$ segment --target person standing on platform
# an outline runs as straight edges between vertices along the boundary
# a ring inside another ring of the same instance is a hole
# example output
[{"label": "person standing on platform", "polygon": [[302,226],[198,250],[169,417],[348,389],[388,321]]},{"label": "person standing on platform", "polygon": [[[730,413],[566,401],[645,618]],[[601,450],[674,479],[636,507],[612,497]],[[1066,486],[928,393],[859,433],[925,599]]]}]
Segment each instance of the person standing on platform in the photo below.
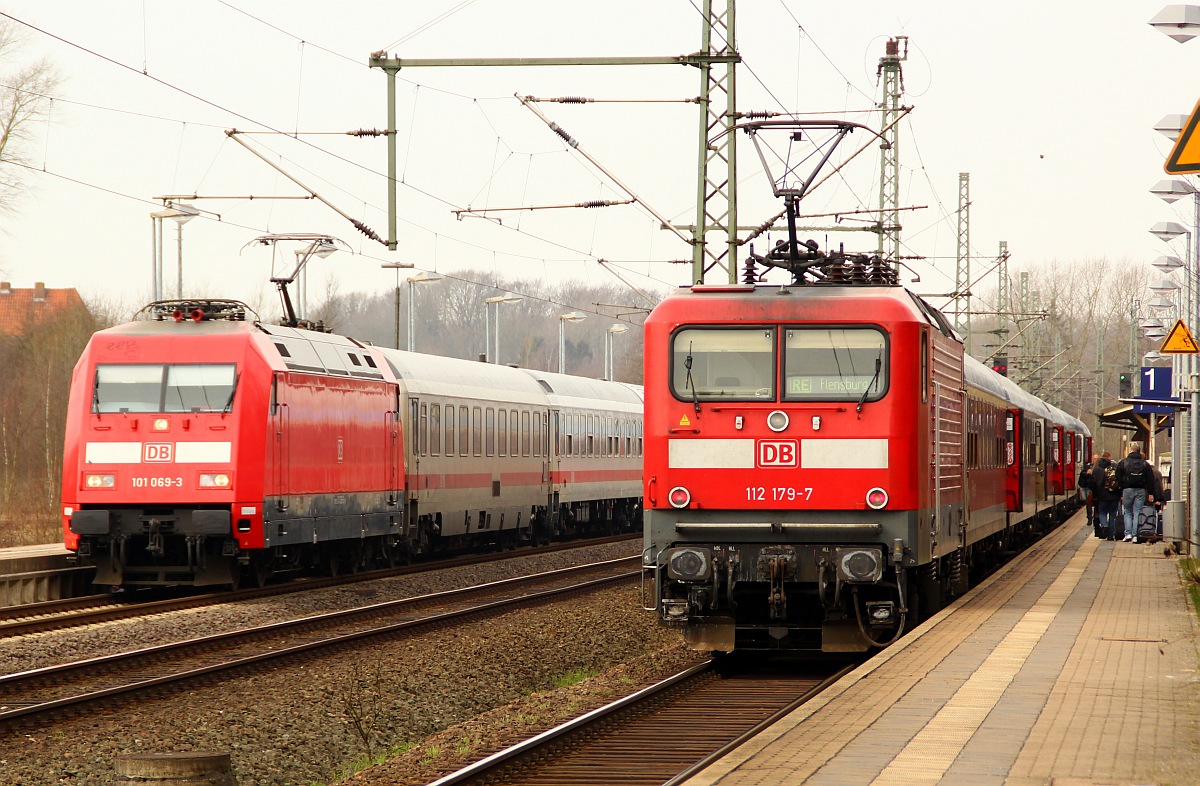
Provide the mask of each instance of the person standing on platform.
[{"label": "person standing on platform", "polygon": [[1123,541],[1130,542],[1136,538],[1138,524],[1143,508],[1148,501],[1154,503],[1155,482],[1151,466],[1145,459],[1141,452],[1141,443],[1131,441],[1128,454],[1117,466],[1117,478],[1121,488],[1121,504],[1123,512],[1124,533]]},{"label": "person standing on platform", "polygon": [[1092,459],[1083,466],[1077,482],[1077,488],[1086,510],[1086,526],[1095,526],[1097,514],[1094,505],[1094,493],[1092,487],[1092,470],[1096,459]]},{"label": "person standing on platform", "polygon": [[1122,493],[1117,476],[1117,464],[1111,459],[1111,452],[1105,450],[1094,463],[1091,474],[1091,483],[1096,517],[1094,526],[1096,537],[1112,540],[1116,537],[1116,525]]}]

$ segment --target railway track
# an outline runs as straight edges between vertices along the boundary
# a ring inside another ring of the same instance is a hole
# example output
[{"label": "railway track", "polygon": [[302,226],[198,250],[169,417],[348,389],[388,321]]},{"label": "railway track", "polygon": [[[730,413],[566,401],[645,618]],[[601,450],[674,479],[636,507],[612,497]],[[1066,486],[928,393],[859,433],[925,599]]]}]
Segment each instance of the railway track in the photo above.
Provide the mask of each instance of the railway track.
[{"label": "railway track", "polygon": [[109,593],[0,608],[0,638],[75,627],[97,623],[267,597],[271,597],[451,568],[468,566],[539,554],[546,554],[587,546],[593,546],[639,538],[640,533],[561,543],[518,551],[468,555],[444,560],[329,577],[306,577],[262,587],[209,593],[172,594],[170,590],[148,589],[116,594]]},{"label": "railway track", "polygon": [[453,784],[503,784],[526,786],[615,783],[625,786],[676,784],[807,701],[857,665],[816,661],[799,667],[722,676],[710,661],[490,756],[433,782],[430,786],[449,786]]},{"label": "railway track", "polygon": [[415,631],[504,612],[618,584],[636,582],[640,575],[639,557],[634,556],[372,605],[28,671],[0,677],[0,727],[32,725],[103,702],[126,701],[144,692],[183,687],[194,681],[291,658],[328,653],[371,637],[402,636]]}]

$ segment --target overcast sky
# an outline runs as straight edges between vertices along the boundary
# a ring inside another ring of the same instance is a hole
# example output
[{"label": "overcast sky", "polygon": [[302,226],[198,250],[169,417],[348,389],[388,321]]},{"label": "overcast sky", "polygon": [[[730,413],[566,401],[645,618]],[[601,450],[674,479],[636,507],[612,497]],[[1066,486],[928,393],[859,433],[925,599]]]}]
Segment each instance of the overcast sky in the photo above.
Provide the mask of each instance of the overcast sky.
[{"label": "overcast sky", "polygon": [[[368,239],[328,206],[312,200],[270,200],[306,193],[227,136],[226,129],[299,132],[302,136],[254,135],[242,138],[342,211],[386,236],[386,148],[384,140],[307,134],[386,126],[385,76],[366,62],[375,50],[400,58],[678,55],[700,49],[700,0],[611,0],[605,3],[529,0],[402,0],[386,3],[261,0],[110,0],[9,0],[1,10],[30,28],[23,58],[48,56],[65,77],[30,153],[37,168],[17,212],[0,217],[0,276],[18,286],[77,287],[85,297],[140,303],[150,299],[151,213],[162,195],[198,194],[205,215],[183,227],[184,293],[272,303],[270,249],[245,245],[265,233],[320,232],[342,239],[352,250],[311,264],[310,302],[333,276],[342,292],[391,292],[396,274],[379,266],[396,260],[443,273],[472,267],[494,277],[613,282],[596,259],[608,259],[632,284],[660,289],[688,282],[690,249],[660,226],[645,205],[680,225],[694,222],[698,121],[699,71],[686,66],[406,69],[398,77],[400,209],[397,252]],[[1101,257],[1144,264],[1170,249],[1146,231],[1158,220],[1192,223],[1191,206],[1171,207],[1150,194],[1171,143],[1152,128],[1166,114],[1189,114],[1200,95],[1200,39],[1180,45],[1146,24],[1164,6],[1160,0],[1098,0],[1084,4],[1021,0],[986,5],[952,0],[825,2],[745,0],[737,7],[738,108],[842,118],[879,128],[877,65],[889,36],[909,36],[904,103],[914,109],[901,126],[902,205],[925,206],[903,214],[905,253],[925,256],[918,291],[947,292],[953,288],[959,172],[970,172],[970,243],[980,266],[1007,240],[1014,268],[1049,263],[1080,265]],[[803,202],[804,213],[871,208],[878,204],[879,151],[874,145]],[[759,224],[780,209],[750,144],[740,139],[740,224]],[[536,105],[569,132],[611,177],[591,166],[513,96],[587,96],[613,103]],[[493,213],[499,222],[452,211],[627,199],[614,178],[636,193],[644,206]],[[846,232],[815,237],[820,242],[873,251],[874,236]],[[168,225],[167,294],[176,291],[175,226]],[[298,243],[279,246],[274,272],[291,271]]]}]

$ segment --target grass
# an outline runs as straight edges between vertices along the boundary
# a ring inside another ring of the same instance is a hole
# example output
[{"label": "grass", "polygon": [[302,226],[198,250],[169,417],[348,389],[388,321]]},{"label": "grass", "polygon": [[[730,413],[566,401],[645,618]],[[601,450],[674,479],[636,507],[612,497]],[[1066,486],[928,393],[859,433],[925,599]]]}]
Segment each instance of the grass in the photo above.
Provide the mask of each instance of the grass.
[{"label": "grass", "polygon": [[577,668],[553,678],[553,684],[558,688],[570,687],[598,674],[599,670],[584,668]]},{"label": "grass", "polygon": [[1181,559],[1179,563],[1181,573],[1183,577],[1188,595],[1199,616],[1200,614],[1200,561],[1193,557]]}]

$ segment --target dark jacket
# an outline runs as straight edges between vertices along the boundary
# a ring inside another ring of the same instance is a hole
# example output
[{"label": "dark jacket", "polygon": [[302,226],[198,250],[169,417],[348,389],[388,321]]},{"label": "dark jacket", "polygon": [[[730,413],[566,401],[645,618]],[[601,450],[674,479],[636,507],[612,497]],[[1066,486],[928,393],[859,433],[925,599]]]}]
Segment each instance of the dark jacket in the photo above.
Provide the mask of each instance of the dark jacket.
[{"label": "dark jacket", "polygon": [[[1146,490],[1148,494],[1155,494],[1156,488],[1156,483],[1151,466],[1140,452],[1135,451],[1126,456],[1117,466],[1117,477],[1121,488],[1140,488]],[[1141,480],[1130,477],[1131,467],[1141,464]]]},{"label": "dark jacket", "polygon": [[1113,467],[1115,472],[1117,464],[1110,458],[1101,457],[1096,459],[1091,472],[1091,487],[1096,502],[1102,502],[1119,499],[1122,495],[1118,476],[1117,488],[1111,491],[1105,488],[1105,467]]}]

